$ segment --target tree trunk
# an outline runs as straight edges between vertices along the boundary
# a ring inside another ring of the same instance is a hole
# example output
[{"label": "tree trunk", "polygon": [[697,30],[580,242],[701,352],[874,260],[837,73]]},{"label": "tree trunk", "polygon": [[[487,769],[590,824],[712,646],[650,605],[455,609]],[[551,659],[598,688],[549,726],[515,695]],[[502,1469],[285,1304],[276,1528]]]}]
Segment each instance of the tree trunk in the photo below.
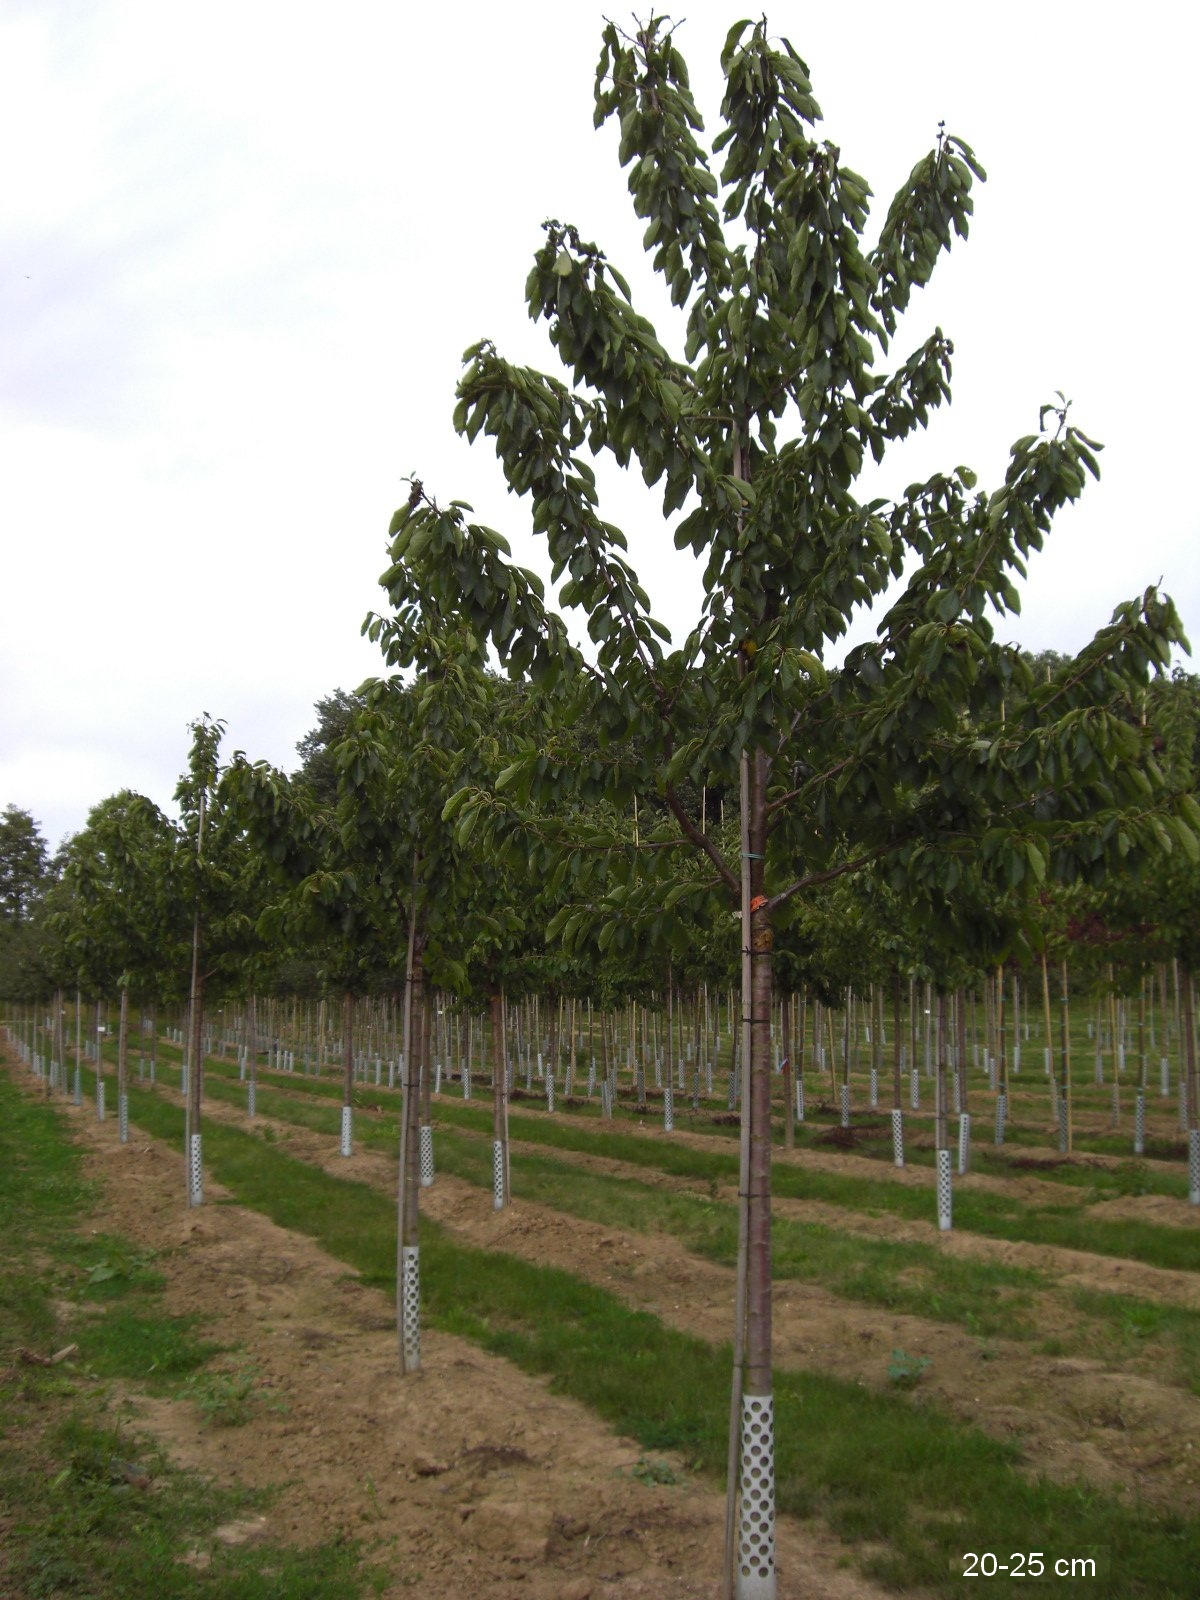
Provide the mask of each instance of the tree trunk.
[{"label": "tree trunk", "polygon": [[[765,906],[764,879],[767,767],[762,751],[741,758],[743,995],[741,1192],[744,1197],[740,1232],[744,1241],[744,1295],[739,1282],[738,1313],[744,1305],[745,1328],[735,1327],[734,1395],[740,1397],[740,1522],[736,1562],[738,1595],[744,1600],[774,1600],[776,1589],[774,1542],[775,1494],[771,1329],[771,1152],[770,1135],[772,960],[773,933]],[[742,1358],[741,1382],[736,1368],[739,1354]]]},{"label": "tree trunk", "polygon": [[122,982],[121,991],[118,1043],[117,1083],[119,1138],[120,1142],[128,1142],[128,1025],[129,1003],[128,980]]},{"label": "tree trunk", "polygon": [[428,1039],[423,965],[420,951],[414,951],[409,987],[411,1010],[410,1033],[411,1053],[407,1058],[407,1079],[404,1098],[402,1181],[400,1196],[398,1294],[400,1302],[399,1332],[402,1373],[409,1374],[420,1369],[419,1212],[420,1173],[419,1166],[419,1111],[425,1046]]},{"label": "tree trunk", "polygon": [[1060,1115],[1063,1134],[1059,1148],[1069,1154],[1073,1150],[1073,1137],[1070,1056],[1068,975],[1067,964],[1065,960],[1061,964],[1060,1025],[1061,1049]]},{"label": "tree trunk", "polygon": [[493,1206],[495,1210],[503,1210],[510,1202],[510,1189],[508,1143],[507,1088],[507,1055],[505,1029],[505,1004],[503,990],[495,987],[490,998],[493,1068]]},{"label": "tree trunk", "polygon": [[792,996],[786,995],[783,1002],[781,1020],[781,1047],[783,1059],[783,1087],[785,1099],[785,1149],[794,1149],[795,1137],[795,1102],[793,1086],[791,1011]]},{"label": "tree trunk", "polygon": [[248,1103],[254,1115],[257,1110],[257,1073],[258,1039],[257,1008],[256,995],[252,994],[249,1001],[247,1030],[248,1034],[247,1063],[248,1089]]}]

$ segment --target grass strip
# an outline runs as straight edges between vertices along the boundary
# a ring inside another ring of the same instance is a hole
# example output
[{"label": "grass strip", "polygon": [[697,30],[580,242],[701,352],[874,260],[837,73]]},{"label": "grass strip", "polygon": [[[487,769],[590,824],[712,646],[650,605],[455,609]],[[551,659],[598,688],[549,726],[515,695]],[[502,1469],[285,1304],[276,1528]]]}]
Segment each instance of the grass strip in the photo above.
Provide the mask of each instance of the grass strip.
[{"label": "grass strip", "polygon": [[[981,1337],[1030,1337],[1037,1331],[1023,1314],[1035,1289],[1049,1287],[1045,1275],[1033,1269],[965,1259],[944,1254],[931,1244],[865,1237],[775,1215],[772,1220],[772,1278],[816,1283],[847,1299],[958,1325]],[[732,1268],[737,1262],[737,1216],[734,1204],[579,1168],[523,1152],[514,1165],[520,1197],[600,1224],[643,1233],[664,1232],[704,1258]],[[491,1185],[491,1152],[482,1142],[441,1130],[436,1145],[438,1168],[487,1190]]]},{"label": "grass strip", "polygon": [[[931,1243],[870,1238],[776,1215],[772,1227],[773,1278],[819,1283],[842,1298],[961,1327],[977,1338],[1034,1339],[1040,1330],[1030,1315],[1035,1293],[1052,1291],[1050,1277],[1039,1269],[947,1256]],[[609,1174],[593,1173],[523,1152],[516,1158],[522,1196],[587,1220],[644,1233],[664,1231],[701,1256],[730,1267],[736,1261],[736,1219],[732,1205]],[[1200,1314],[1177,1307],[1165,1318],[1156,1302],[1115,1294],[1068,1301],[1094,1326],[1059,1330],[1055,1346],[1122,1360],[1143,1352],[1150,1341],[1158,1344],[1180,1383],[1200,1395]],[[440,1126],[437,1139],[438,1167],[483,1189],[491,1189],[490,1147]],[[262,1113],[337,1139],[340,1127],[336,1111],[281,1091],[259,1089],[258,1102]],[[356,1120],[356,1140],[377,1150],[393,1147],[398,1133],[392,1124],[362,1117]],[[490,1117],[473,1108],[455,1108],[454,1120],[490,1133]],[[675,1145],[664,1152],[668,1161],[681,1157],[697,1176],[691,1156],[703,1162],[726,1159]],[[236,1085],[208,1079],[215,1098],[240,1105],[245,1097]],[[608,1134],[644,1157],[658,1149],[641,1138]],[[512,1119],[517,1128],[553,1132],[555,1126],[527,1116]]]},{"label": "grass strip", "polygon": [[[777,1492],[781,1509],[803,1515],[819,1514],[846,1540],[865,1543],[859,1557],[866,1571],[893,1585],[949,1595],[959,1591],[958,1556],[971,1549],[1102,1551],[1112,1600],[1189,1592],[1200,1555],[1200,1522],[1179,1515],[1126,1506],[1083,1484],[1062,1486],[1022,1474],[1017,1449],[899,1394],[875,1393],[826,1375],[786,1372],[776,1375]],[[721,1479],[728,1400],[729,1353],[680,1332],[568,1273],[459,1244],[426,1219],[422,1224],[422,1279],[427,1319],[548,1378],[646,1449],[679,1448],[699,1472]],[[311,1238],[376,1284],[394,1291],[395,1213],[391,1199],[352,1180],[328,1175],[241,1129],[209,1123],[204,1135],[208,1169],[243,1202]],[[147,1131],[176,1143],[182,1139],[183,1113],[149,1096],[137,1098],[136,1119]]]},{"label": "grass strip", "polygon": [[[1200,1231],[1165,1227],[1130,1219],[1107,1221],[1072,1203],[1036,1206],[959,1184],[954,1195],[955,1228],[989,1237],[1063,1247],[1137,1261],[1173,1270],[1200,1271]],[[530,1143],[600,1156],[704,1183],[737,1181],[738,1161],[735,1153],[696,1150],[689,1146],[649,1140],[635,1135],[586,1130],[562,1120],[510,1114],[510,1136]],[[772,1171],[772,1191],[781,1198],[820,1201],[854,1211],[933,1223],[936,1203],[932,1190],[876,1180],[873,1176],[818,1171],[799,1162],[775,1161]],[[442,1102],[437,1109],[438,1121],[486,1132],[491,1128],[491,1112]]]},{"label": "grass strip", "polygon": [[[374,1577],[363,1571],[357,1546],[337,1542],[302,1551],[265,1544],[236,1550],[210,1538],[217,1525],[264,1503],[264,1496],[219,1487],[173,1467],[158,1447],[111,1422],[100,1379],[121,1378],[170,1392],[199,1374],[216,1347],[195,1338],[193,1319],[169,1317],[156,1304],[163,1282],[146,1255],[115,1235],[79,1234],[96,1194],[81,1176],[81,1156],[56,1105],[21,1094],[6,1071],[0,1071],[0,1213],[7,1223],[0,1238],[0,1350],[11,1363],[0,1385],[0,1594],[40,1598],[78,1594],[92,1600],[122,1600],[144,1592],[169,1600],[355,1600]],[[79,1347],[76,1356],[50,1368],[24,1362],[21,1350],[45,1356],[67,1338]],[[57,1303],[69,1298],[80,1305],[64,1332]],[[192,1566],[181,1557],[202,1548],[209,1564]]]}]

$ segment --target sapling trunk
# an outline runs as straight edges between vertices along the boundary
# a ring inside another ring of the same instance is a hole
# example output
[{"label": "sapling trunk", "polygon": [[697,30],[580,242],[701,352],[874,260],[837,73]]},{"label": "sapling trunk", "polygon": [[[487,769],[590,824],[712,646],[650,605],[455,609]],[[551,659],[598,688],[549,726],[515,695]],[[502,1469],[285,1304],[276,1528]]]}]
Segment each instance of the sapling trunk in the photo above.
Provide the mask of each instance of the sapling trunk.
[{"label": "sapling trunk", "polygon": [[783,1061],[783,1086],[785,1102],[785,1148],[793,1150],[795,1141],[795,1100],[793,1088],[791,1009],[792,997],[788,995],[784,999],[781,1018],[781,1046]]},{"label": "sapling trunk", "polygon": [[1073,1147],[1073,1132],[1070,1055],[1068,973],[1067,964],[1064,959],[1061,963],[1060,1026],[1060,1115],[1063,1134],[1059,1147],[1068,1154]]},{"label": "sapling trunk", "polygon": [[67,1084],[67,1065],[65,1039],[65,1009],[63,993],[61,989],[55,992],[54,1009],[54,1048],[58,1063],[59,1081],[58,1086],[61,1093],[65,1093]]},{"label": "sapling trunk", "polygon": [[507,1092],[507,1056],[503,989],[493,989],[490,999],[492,1038],[493,1138],[493,1206],[495,1210],[503,1210],[510,1202],[508,1148]]},{"label": "sapling trunk", "polygon": [[128,981],[123,979],[121,985],[121,994],[118,1033],[117,1083],[119,1138],[122,1143],[128,1140],[128,1022],[129,1004]]},{"label": "sapling trunk", "polygon": [[257,1113],[257,1067],[258,1045],[257,1005],[256,996],[252,994],[249,1001],[247,1026],[248,1038],[247,1064],[248,1086],[248,1103],[252,1115]]},{"label": "sapling trunk", "polygon": [[942,990],[938,989],[936,996],[935,1029],[935,1149],[940,1151],[947,1147],[947,1039],[946,998]]},{"label": "sapling trunk", "polygon": [[431,1050],[431,1041],[434,1036],[435,1013],[433,1004],[427,995],[424,1010],[424,1032],[421,1057],[422,1063],[420,1107],[420,1124],[427,1126],[431,1123],[431,1100],[434,1050]]},{"label": "sapling trunk", "polygon": [[340,1150],[343,1157],[351,1157],[353,1145],[353,1101],[354,1067],[353,1047],[354,1035],[353,996],[347,988],[342,996],[342,1067],[343,1089],[341,1115]]},{"label": "sapling trunk", "polygon": [[[105,1096],[103,1072],[103,1056],[102,1052],[104,1031],[102,1002],[97,999],[95,1015],[96,1067],[96,1104],[98,1120],[102,1120],[105,1112]],[[31,1022],[31,1036],[30,1049],[33,1050],[33,1035]]]},{"label": "sapling trunk", "polygon": [[423,1047],[426,1036],[424,1021],[424,977],[421,953],[417,948],[415,911],[410,911],[404,1030],[405,1045],[398,1204],[397,1316],[401,1371],[407,1375],[420,1369],[419,1217],[420,1167],[419,1158],[419,1113]]}]

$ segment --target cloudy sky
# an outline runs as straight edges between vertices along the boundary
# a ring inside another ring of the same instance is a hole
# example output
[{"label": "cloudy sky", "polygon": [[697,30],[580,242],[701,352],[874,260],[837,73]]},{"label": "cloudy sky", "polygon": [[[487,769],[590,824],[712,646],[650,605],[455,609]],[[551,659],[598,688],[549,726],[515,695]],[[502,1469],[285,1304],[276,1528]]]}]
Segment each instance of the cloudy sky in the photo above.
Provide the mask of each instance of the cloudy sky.
[{"label": "cloudy sky", "polygon": [[[415,8],[358,0],[337,7],[251,0],[184,8],[157,0],[3,0],[0,13],[0,557],[0,801],[31,809],[53,845],[104,795],[132,786],[166,806],[186,756],[189,720],[206,711],[228,722],[227,746],[290,768],[317,699],[383,669],[358,632],[366,611],[381,607],[387,521],[414,470],[441,499],[467,498],[529,564],[543,565],[485,443],[469,451],[449,421],[462,349],[487,335],[510,357],[550,366],[553,354],[523,313],[522,284],[545,217],[574,221],[632,278],[638,304],[673,336],[664,298],[647,273],[611,130],[593,132],[591,105],[602,10],[565,0]],[[1190,482],[1200,338],[1192,306],[1196,237],[1195,23],[1157,0],[1117,13],[1072,1],[815,7],[782,0],[767,15],[807,58],[829,136],[877,194],[876,218],[944,120],[988,168],[971,235],[908,317],[905,345],[916,347],[939,322],[955,342],[955,406],[886,471],[879,493],[963,461],[998,480],[1012,439],[1036,428],[1038,405],[1065,390],[1077,424],[1104,442],[1103,481],[1060,521],[1003,633],[1032,648],[1078,649],[1120,601],[1160,581],[1200,636],[1199,515]],[[686,630],[699,588],[648,499],[619,484],[611,503],[662,617]],[[679,39],[711,131],[718,125],[720,43],[737,9],[691,0]]]}]

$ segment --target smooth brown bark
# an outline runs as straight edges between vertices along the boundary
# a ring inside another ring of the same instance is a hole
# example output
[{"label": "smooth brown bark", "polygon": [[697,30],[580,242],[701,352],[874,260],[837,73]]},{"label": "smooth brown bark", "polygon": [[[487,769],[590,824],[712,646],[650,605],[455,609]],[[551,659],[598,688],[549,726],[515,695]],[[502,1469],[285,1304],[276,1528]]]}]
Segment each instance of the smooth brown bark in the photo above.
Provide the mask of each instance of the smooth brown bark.
[{"label": "smooth brown bark", "polygon": [[122,1097],[126,1096],[128,1091],[128,1026],[129,1000],[127,983],[122,983],[119,1019],[117,1078],[118,1106]]},{"label": "smooth brown bark", "polygon": [[746,1107],[749,1120],[748,1237],[745,1374],[744,1393],[766,1395],[772,1391],[771,1210],[770,1077],[770,1034],[773,932],[764,905],[764,863],[766,839],[766,758],[760,751],[750,758],[749,868],[750,890],[750,1042]]}]

